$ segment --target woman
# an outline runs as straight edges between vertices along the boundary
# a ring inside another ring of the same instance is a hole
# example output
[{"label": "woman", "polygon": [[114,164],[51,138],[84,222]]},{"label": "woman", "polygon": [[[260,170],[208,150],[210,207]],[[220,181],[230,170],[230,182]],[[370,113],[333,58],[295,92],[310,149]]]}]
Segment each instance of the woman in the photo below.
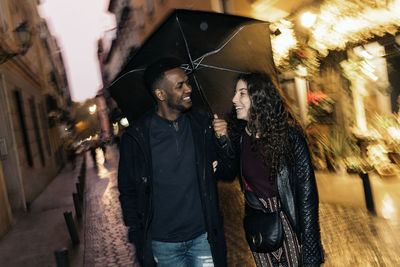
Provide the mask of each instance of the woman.
[{"label": "woman", "polygon": [[306,142],[300,127],[287,111],[277,89],[266,74],[259,73],[241,74],[237,79],[233,101],[233,117],[229,123],[228,129],[230,140],[231,154],[237,167],[232,176],[239,174],[239,178],[246,201],[245,218],[253,206],[248,202],[252,195],[259,201],[264,212],[279,212],[283,228],[283,242],[277,250],[266,252],[257,252],[250,246],[257,266],[319,266],[323,261],[323,252],[320,237],[320,231],[318,219],[318,196],[315,179]]}]

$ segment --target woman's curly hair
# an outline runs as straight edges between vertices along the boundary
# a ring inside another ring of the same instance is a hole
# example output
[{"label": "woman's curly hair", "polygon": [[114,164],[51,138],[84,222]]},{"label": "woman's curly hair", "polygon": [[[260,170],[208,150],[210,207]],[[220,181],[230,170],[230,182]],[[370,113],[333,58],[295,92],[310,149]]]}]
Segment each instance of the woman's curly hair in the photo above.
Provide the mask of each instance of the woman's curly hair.
[{"label": "woman's curly hair", "polygon": [[237,119],[235,107],[233,107],[229,121],[228,128],[230,138],[234,140],[238,138],[244,133],[246,125],[252,136],[258,135],[260,137],[252,139],[252,150],[259,152],[263,159],[265,164],[269,167],[271,174],[270,179],[273,179],[278,172],[280,167],[286,162],[293,163],[293,157],[290,146],[289,139],[289,130],[290,126],[300,127],[294,118],[286,109],[283,101],[276,87],[268,75],[263,73],[253,72],[254,73],[240,74],[237,78],[235,84],[240,80],[244,81],[247,85],[247,89],[251,102],[249,122]]}]

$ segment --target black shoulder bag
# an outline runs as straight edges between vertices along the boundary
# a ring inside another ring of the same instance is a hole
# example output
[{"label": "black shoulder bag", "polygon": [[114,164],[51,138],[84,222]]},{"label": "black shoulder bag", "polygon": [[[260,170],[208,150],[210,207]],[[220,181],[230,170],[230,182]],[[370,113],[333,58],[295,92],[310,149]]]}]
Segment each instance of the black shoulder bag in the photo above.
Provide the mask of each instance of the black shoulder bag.
[{"label": "black shoulder bag", "polygon": [[246,238],[251,251],[259,253],[266,253],[275,251],[283,245],[284,234],[282,222],[280,215],[281,208],[278,204],[278,210],[274,212],[268,212],[263,204],[253,192],[245,189],[243,191],[245,199],[245,216],[243,221]]}]

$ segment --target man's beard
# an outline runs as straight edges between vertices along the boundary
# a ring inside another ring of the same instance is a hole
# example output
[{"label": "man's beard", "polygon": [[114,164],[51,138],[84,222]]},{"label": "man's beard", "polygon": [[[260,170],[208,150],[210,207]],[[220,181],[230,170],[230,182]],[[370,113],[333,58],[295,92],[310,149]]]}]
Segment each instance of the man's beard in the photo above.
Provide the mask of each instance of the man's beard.
[{"label": "man's beard", "polygon": [[183,113],[184,112],[188,112],[186,111],[190,110],[191,106],[190,107],[186,107],[183,105],[172,103],[170,99],[168,99],[167,102],[168,107],[171,109],[177,110]]}]

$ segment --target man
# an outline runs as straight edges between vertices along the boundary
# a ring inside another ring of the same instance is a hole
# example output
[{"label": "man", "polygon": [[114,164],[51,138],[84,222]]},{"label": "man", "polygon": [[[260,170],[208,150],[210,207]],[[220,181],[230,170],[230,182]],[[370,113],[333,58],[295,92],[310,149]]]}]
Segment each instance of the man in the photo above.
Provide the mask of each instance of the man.
[{"label": "man", "polygon": [[126,130],[121,140],[118,185],[124,222],[129,228],[128,234],[130,242],[134,243],[138,261],[144,266],[169,266],[173,267],[186,266],[226,266],[226,249],[221,218],[218,208],[216,177],[222,177],[223,166],[216,167],[217,154],[221,158],[225,153],[215,137],[226,134],[226,122],[216,119],[214,124],[215,134],[210,118],[191,109],[192,105],[191,97],[192,89],[179,61],[173,58],[162,58],[147,68],[144,76],[146,84],[156,99],[157,105]]}]

